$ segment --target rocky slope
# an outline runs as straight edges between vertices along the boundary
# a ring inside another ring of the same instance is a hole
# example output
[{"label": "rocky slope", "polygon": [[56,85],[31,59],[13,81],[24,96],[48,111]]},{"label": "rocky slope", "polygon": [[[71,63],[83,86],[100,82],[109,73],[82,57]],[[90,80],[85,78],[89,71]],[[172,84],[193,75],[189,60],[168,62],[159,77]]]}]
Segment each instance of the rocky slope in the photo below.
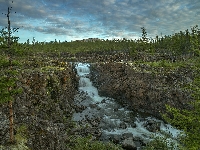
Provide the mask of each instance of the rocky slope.
[{"label": "rocky slope", "polygon": [[104,96],[108,96],[114,98],[131,109],[137,111],[148,113],[160,118],[162,113],[165,113],[165,103],[175,107],[180,108],[184,108],[188,109],[190,108],[187,103],[191,100],[190,93],[180,88],[183,85],[192,82],[193,73],[191,69],[186,67],[178,67],[174,69],[159,67],[154,68],[142,63],[137,64],[125,63],[111,63],[100,63],[92,64],[92,79],[94,84],[98,89],[100,95]]},{"label": "rocky slope", "polygon": [[[178,67],[173,69],[158,67],[154,68],[145,64],[139,63],[129,63],[134,60],[149,61],[158,61],[163,59],[168,60],[172,60],[177,59],[169,55],[149,56],[138,54],[131,58],[128,52],[119,52],[121,51],[105,53],[99,52],[94,53],[62,54],[60,58],[55,55],[48,55],[42,54],[39,58],[31,56],[31,57],[25,60],[23,69],[20,70],[18,86],[24,90],[20,95],[16,96],[13,104],[14,108],[14,113],[15,135],[17,142],[21,142],[24,147],[19,149],[38,149],[42,150],[51,149],[66,149],[66,144],[70,142],[69,134],[84,135],[91,134],[95,136],[100,136],[97,127],[74,129],[71,121],[71,117],[74,111],[82,110],[73,104],[74,96],[78,87],[78,79],[72,65],[69,63],[64,63],[67,61],[94,62],[91,64],[92,74],[91,78],[94,84],[98,89],[100,95],[114,98],[120,103],[136,111],[146,112],[158,117],[162,117],[160,114],[165,112],[165,103],[180,108],[191,108],[187,104],[191,99],[189,92],[181,89],[181,85],[192,82],[193,78],[193,71],[188,67]],[[9,128],[8,109],[6,104],[0,106],[0,145],[5,145],[9,138]],[[6,149],[10,149],[10,147],[0,147],[1,148]]]},{"label": "rocky slope", "polygon": [[[19,70],[19,79],[18,86],[24,89],[22,93],[15,97],[13,104],[14,114],[14,118],[15,138],[17,142],[24,142],[19,144],[24,144],[23,148],[18,146],[19,149],[38,149],[42,150],[53,149],[66,149],[66,144],[69,140],[67,133],[73,125],[71,122],[71,116],[73,112],[73,106],[71,106],[75,92],[76,92],[78,80],[74,72],[70,63],[61,63],[58,65],[57,63],[44,61],[41,67],[36,67],[28,68],[33,65],[34,61],[29,60],[23,70]],[[0,145],[5,145],[9,139],[9,132],[6,132],[9,130],[8,109],[7,105],[5,104],[0,106],[0,118],[1,122],[0,129]],[[5,149],[11,149],[11,147],[0,147],[0,148]],[[50,64],[45,66],[44,63]]]}]

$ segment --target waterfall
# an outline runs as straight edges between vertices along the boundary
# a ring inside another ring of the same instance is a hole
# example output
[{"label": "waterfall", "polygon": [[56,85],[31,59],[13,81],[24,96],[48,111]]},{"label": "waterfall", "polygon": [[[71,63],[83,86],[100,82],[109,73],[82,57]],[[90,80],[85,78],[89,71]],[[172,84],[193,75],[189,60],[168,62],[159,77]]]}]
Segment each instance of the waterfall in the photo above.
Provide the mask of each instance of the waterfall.
[{"label": "waterfall", "polygon": [[[79,105],[85,106],[85,108],[82,112],[78,112],[73,114],[73,120],[78,122],[79,121],[83,121],[87,119],[93,119],[100,116],[101,120],[98,127],[102,130],[102,135],[108,136],[113,135],[122,135],[125,133],[132,133],[134,137],[142,139],[145,143],[146,142],[152,139],[152,135],[161,137],[164,136],[161,131],[171,134],[171,140],[176,139],[182,132],[174,128],[170,125],[165,123],[161,120],[159,120],[153,117],[148,117],[142,118],[138,113],[136,114],[128,109],[123,107],[117,103],[114,99],[107,97],[103,97],[99,96],[97,88],[93,86],[89,78],[90,72],[90,65],[86,63],[76,63],[77,74],[80,78],[79,83],[79,94],[76,95],[75,100],[78,106]],[[152,132],[147,129],[148,123],[149,121],[159,124],[160,131],[156,132]]]}]

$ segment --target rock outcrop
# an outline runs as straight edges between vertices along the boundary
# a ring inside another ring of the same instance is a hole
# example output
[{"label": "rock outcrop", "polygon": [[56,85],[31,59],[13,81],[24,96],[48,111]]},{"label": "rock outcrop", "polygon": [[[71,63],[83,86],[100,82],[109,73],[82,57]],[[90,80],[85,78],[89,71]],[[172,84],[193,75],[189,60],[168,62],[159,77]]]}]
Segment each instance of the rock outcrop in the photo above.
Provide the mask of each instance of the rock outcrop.
[{"label": "rock outcrop", "polygon": [[92,72],[92,79],[94,84],[98,89],[100,95],[105,96],[111,97],[115,99],[122,104],[127,106],[133,110],[147,113],[160,118],[161,117],[160,113],[165,113],[165,104],[168,104],[177,108],[184,108],[188,109],[190,108],[187,103],[192,100],[189,92],[181,88],[182,85],[189,83],[193,80],[193,72],[190,68],[184,67],[179,67],[175,69],[171,69],[161,67],[159,68],[154,68],[144,64],[139,64],[117,63],[100,63],[92,64],[91,68]]},{"label": "rock outcrop", "polygon": [[[22,93],[15,97],[13,104],[14,114],[14,122],[15,134],[19,134],[18,129],[23,133],[24,138],[26,138],[26,144],[28,148],[37,150],[58,149],[62,150],[66,149],[66,144],[69,140],[67,133],[73,125],[71,121],[71,116],[74,110],[72,104],[74,97],[78,84],[78,79],[75,74],[70,63],[64,63],[62,67],[54,65],[55,66],[48,66],[41,68],[36,68],[26,69],[20,70],[19,79],[17,85],[23,89]],[[8,116],[7,119],[4,117],[8,115],[8,109],[5,103],[0,108],[0,112],[4,127],[0,127],[0,145],[5,145],[9,139],[9,132],[5,132],[9,130],[9,125]],[[18,140],[18,136],[16,136],[16,140]],[[24,127],[22,132],[21,129],[22,127]]]},{"label": "rock outcrop", "polygon": [[[89,120],[90,128],[86,128],[74,129],[71,121],[71,117],[74,111],[80,111],[84,109],[74,105],[73,101],[75,93],[78,87],[78,79],[72,65],[65,61],[96,62],[91,65],[91,78],[93,82],[98,89],[101,96],[106,96],[114,98],[120,103],[128,107],[133,110],[147,113],[160,118],[161,114],[165,112],[165,104],[180,108],[191,109],[187,103],[192,100],[189,92],[185,90],[181,89],[181,85],[189,83],[193,80],[193,72],[190,68],[184,67],[179,67],[175,69],[158,68],[154,68],[144,64],[136,64],[126,63],[132,60],[152,61],[156,61],[164,59],[173,61],[177,59],[169,55],[161,56],[147,56],[139,53],[131,58],[128,51],[111,51],[106,53],[98,52],[94,52],[72,54],[64,53],[59,54],[62,58],[52,55],[41,55],[41,60],[34,56],[29,59],[25,63],[23,70],[20,70],[18,86],[22,88],[23,92],[14,98],[13,106],[14,108],[14,123],[16,136],[20,131],[26,140],[26,146],[31,149],[39,150],[54,149],[66,149],[66,144],[70,141],[68,133],[78,135],[86,135],[91,134],[98,138],[101,133],[98,128],[99,120]],[[0,111],[0,145],[5,145],[9,138],[9,126],[8,109],[6,104],[1,104]],[[123,147],[126,149],[136,149],[139,140],[134,140],[131,136],[123,139]],[[148,122],[147,126],[148,130],[154,132],[159,129],[159,125],[154,122]],[[110,138],[117,143],[122,140],[117,137]],[[121,124],[120,128],[126,128],[125,124]],[[97,107],[94,104],[89,107]],[[132,127],[136,126],[133,122]]]}]

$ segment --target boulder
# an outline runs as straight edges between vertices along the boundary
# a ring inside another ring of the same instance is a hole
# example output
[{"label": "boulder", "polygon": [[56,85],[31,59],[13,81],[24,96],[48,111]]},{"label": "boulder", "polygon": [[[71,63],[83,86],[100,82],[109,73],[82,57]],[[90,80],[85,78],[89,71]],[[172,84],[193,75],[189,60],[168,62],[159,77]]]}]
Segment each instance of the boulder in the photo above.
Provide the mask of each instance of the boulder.
[{"label": "boulder", "polygon": [[125,139],[122,143],[122,147],[127,150],[137,150],[137,147],[134,141],[133,142],[133,138],[129,138]]},{"label": "boulder", "polygon": [[157,122],[153,120],[149,120],[144,124],[144,128],[145,126],[147,130],[151,132],[161,131],[160,130],[161,122]]}]

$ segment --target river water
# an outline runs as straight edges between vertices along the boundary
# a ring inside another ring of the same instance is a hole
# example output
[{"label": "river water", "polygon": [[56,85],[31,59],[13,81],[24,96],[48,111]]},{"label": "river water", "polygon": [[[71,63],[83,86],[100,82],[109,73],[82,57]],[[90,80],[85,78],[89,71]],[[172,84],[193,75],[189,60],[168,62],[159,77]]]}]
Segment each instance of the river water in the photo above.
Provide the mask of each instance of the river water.
[{"label": "river water", "polygon": [[115,136],[122,136],[125,134],[132,134],[135,139],[139,139],[146,143],[152,139],[152,135],[155,136],[164,137],[163,132],[170,134],[169,140],[174,142],[177,137],[181,132],[170,125],[165,123],[161,120],[150,116],[148,117],[143,117],[138,113],[133,112],[124,107],[120,105],[112,98],[99,96],[97,88],[93,86],[90,80],[90,64],[86,63],[76,63],[77,74],[80,78],[79,83],[79,93],[75,97],[75,104],[81,106],[85,108],[81,111],[73,114],[73,120],[77,122],[83,122],[88,119],[92,120],[93,119],[99,118],[100,122],[98,126],[102,133],[100,138],[105,141],[111,139],[108,137]]}]

